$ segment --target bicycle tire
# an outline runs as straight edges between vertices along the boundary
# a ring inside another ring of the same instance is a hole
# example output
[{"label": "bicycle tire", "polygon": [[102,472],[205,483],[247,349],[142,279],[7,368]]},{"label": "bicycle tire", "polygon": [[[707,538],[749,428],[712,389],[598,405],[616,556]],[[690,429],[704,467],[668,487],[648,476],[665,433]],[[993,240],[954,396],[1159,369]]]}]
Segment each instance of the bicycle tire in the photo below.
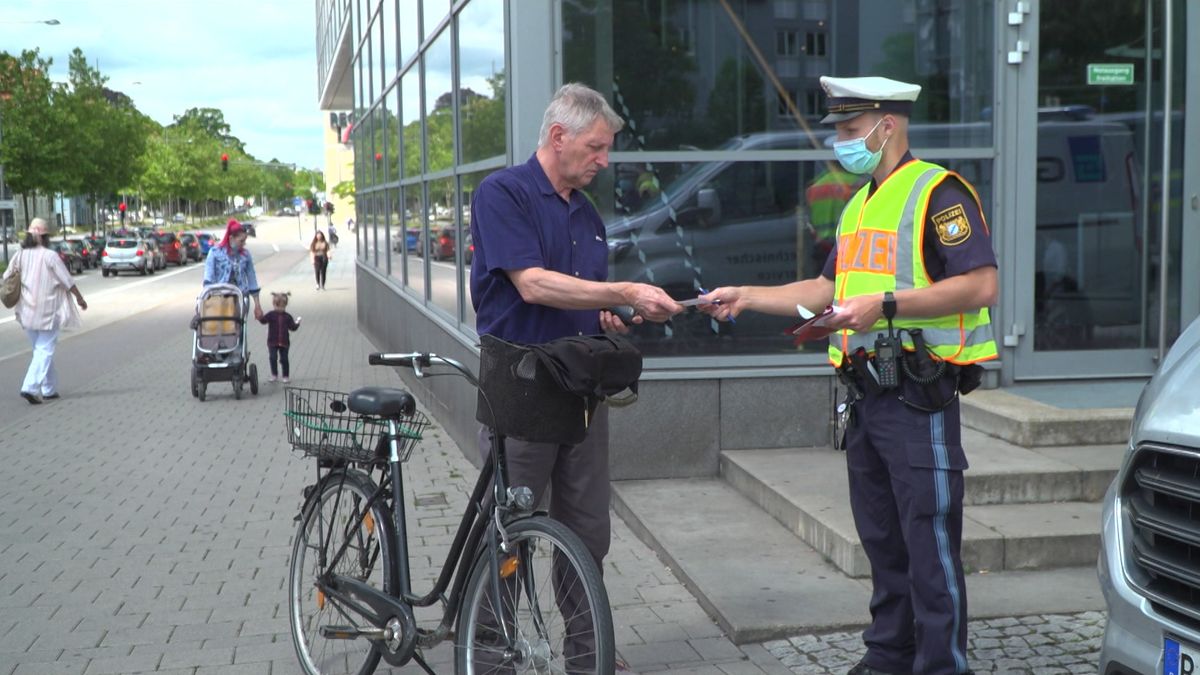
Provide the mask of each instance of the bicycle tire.
[{"label": "bicycle tire", "polygon": [[322,625],[349,625],[371,627],[367,621],[317,591],[314,581],[325,571],[320,568],[320,535],[315,526],[328,533],[326,551],[332,556],[349,536],[357,537],[359,542],[351,544],[340,562],[338,573],[355,577],[387,592],[392,592],[393,548],[390,533],[391,509],[378,500],[371,508],[370,521],[364,520],[364,527],[356,527],[361,509],[375,492],[376,485],[366,474],[355,470],[339,470],[329,474],[318,485],[319,492],[306,505],[295,536],[289,567],[289,622],[297,658],[306,675],[368,675],[374,671],[381,657],[378,646],[366,639],[346,640],[327,640],[318,633]]},{"label": "bicycle tire", "polygon": [[[515,671],[593,673],[608,675],[614,672],[614,640],[611,610],[599,568],[581,540],[564,525],[545,516],[534,516],[513,523],[507,528],[512,554],[501,554],[501,568],[514,570],[506,581],[501,581],[502,603],[508,621],[516,631],[517,659],[506,663],[499,661],[499,633],[493,608],[490,557],[485,551],[478,554],[464,593],[456,630],[456,672],[462,675]],[[567,615],[572,617],[573,656],[566,656],[568,627],[562,604],[580,600],[584,604]],[[562,562],[557,572],[554,568],[554,559]],[[541,630],[535,617],[541,617]]]}]

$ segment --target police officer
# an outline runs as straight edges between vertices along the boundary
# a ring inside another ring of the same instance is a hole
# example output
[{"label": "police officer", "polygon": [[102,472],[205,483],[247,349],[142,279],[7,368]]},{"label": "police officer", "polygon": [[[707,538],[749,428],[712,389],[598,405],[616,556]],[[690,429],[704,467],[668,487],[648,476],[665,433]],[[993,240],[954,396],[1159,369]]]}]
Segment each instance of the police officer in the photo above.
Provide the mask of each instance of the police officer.
[{"label": "police officer", "polygon": [[[880,77],[845,78],[821,77],[830,112],[822,121],[836,125],[836,158],[847,171],[872,177],[847,203],[838,223],[836,244],[820,277],[776,287],[724,287],[709,293],[707,311],[722,320],[747,310],[783,315],[795,313],[798,304],[819,312],[832,303],[838,309],[831,319],[829,358],[852,393],[847,408],[852,418],[845,437],[851,506],[857,530],[872,568],[871,624],[863,634],[867,654],[849,673],[969,673],[966,656],[967,610],[961,555],[963,472],[968,466],[961,443],[958,394],[978,384],[978,363],[997,357],[987,309],[998,297],[997,266],[977,193],[960,175],[911,156],[907,135],[910,113],[921,87]],[[888,352],[889,333],[903,346],[903,356],[893,362],[879,357]],[[898,385],[888,387],[889,364],[898,367]]]}]

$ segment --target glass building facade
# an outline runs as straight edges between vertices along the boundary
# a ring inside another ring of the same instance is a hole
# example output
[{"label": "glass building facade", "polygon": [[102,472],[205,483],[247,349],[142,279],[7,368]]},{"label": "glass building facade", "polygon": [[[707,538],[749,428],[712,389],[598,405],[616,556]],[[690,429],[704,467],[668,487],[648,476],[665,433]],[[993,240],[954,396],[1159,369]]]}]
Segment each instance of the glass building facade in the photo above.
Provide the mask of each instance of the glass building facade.
[{"label": "glass building facade", "polygon": [[[370,309],[359,304],[363,327],[380,341],[431,340],[436,344],[387,344],[387,348],[439,350],[444,343],[471,355],[477,338],[467,279],[472,260],[470,195],[486,174],[526,160],[534,150],[541,113],[557,85],[577,80],[601,91],[625,121],[605,171],[586,190],[606,222],[612,279],[653,282],[681,300],[722,285],[787,283],[820,273],[834,223],[854,181],[841,172],[830,148],[832,130],[824,126],[820,75],[881,75],[922,85],[909,130],[914,155],[960,172],[978,190],[1000,263],[1001,301],[991,311],[1002,358],[988,367],[992,387],[1030,379],[1148,377],[1161,353],[1200,310],[1200,158],[1182,149],[1200,144],[1200,11],[1184,0],[1149,0],[1143,3],[946,0],[317,0],[322,106],[352,110],[360,282],[372,284]],[[805,445],[828,416],[829,373],[823,344],[793,344],[783,333],[792,320],[744,314],[736,324],[717,324],[698,312],[634,332],[647,360],[647,379],[677,393],[707,382],[716,388],[720,433],[738,426],[724,416],[737,382],[773,380],[783,391],[805,391],[821,408],[767,444]],[[404,328],[390,327],[375,312],[401,317]]]}]

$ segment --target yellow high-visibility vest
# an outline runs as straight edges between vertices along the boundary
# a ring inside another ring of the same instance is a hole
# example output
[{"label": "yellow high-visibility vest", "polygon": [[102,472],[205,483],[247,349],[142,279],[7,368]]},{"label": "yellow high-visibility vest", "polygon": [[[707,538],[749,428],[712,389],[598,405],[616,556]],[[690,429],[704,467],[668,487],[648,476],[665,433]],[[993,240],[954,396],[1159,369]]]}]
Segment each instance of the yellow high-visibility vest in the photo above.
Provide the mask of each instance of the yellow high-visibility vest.
[{"label": "yellow high-visibility vest", "polygon": [[[933,284],[924,264],[924,225],[932,191],[944,180],[958,175],[932,163],[913,160],[895,170],[868,198],[869,184],[858,191],[843,210],[838,227],[835,303],[839,304],[852,297],[915,288],[924,288]],[[937,357],[955,364],[964,365],[993,359],[998,356],[987,307],[975,311],[932,318],[897,317],[892,321],[895,328],[921,328],[928,347]],[[829,359],[836,368],[843,363],[844,357],[861,347],[873,354],[876,335],[887,332],[887,321],[882,319],[866,332],[843,330],[830,335]],[[913,350],[912,341],[905,332],[902,336],[904,347]],[[979,199],[973,188],[964,180],[977,204]],[[951,223],[951,227],[967,226],[963,224]]]}]

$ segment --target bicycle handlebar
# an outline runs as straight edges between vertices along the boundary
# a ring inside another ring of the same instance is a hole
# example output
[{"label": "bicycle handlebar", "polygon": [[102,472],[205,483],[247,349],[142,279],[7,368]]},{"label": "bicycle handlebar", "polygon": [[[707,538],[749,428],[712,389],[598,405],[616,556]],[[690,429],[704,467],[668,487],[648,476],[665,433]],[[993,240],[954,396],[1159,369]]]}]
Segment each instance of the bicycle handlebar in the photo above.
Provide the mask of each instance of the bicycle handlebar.
[{"label": "bicycle handlebar", "polygon": [[422,378],[429,376],[422,370],[433,366],[447,366],[454,369],[472,384],[478,388],[479,382],[475,375],[464,365],[456,360],[431,353],[414,352],[412,353],[369,353],[368,358],[368,364],[396,367],[403,367],[412,369],[417,376]]}]

